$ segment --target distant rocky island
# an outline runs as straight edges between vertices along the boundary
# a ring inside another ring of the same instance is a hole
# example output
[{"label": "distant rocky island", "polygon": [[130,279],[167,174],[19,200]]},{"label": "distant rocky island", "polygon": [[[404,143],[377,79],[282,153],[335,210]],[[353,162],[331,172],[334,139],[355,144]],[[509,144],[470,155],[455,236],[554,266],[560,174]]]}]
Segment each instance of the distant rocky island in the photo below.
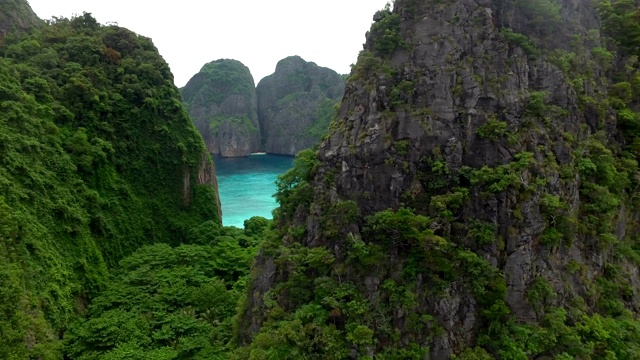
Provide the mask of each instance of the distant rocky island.
[{"label": "distant rocky island", "polygon": [[256,109],[256,93],[253,78],[248,68],[239,61],[227,59],[221,59],[209,63],[203,66],[200,72],[192,77],[185,87],[181,91],[185,104],[210,153],[217,154],[228,157],[246,156],[261,149],[260,130]]},{"label": "distant rocky island", "polygon": [[257,152],[286,155],[293,155],[318,143],[328,131],[329,124],[335,113],[335,107],[344,92],[344,78],[339,74],[332,70],[307,61],[298,56],[290,56],[278,62],[275,72],[261,80],[256,87],[249,69],[239,61],[230,59],[220,59],[204,65],[200,72],[193,76],[181,92],[187,109],[211,153],[225,157],[242,157]]}]

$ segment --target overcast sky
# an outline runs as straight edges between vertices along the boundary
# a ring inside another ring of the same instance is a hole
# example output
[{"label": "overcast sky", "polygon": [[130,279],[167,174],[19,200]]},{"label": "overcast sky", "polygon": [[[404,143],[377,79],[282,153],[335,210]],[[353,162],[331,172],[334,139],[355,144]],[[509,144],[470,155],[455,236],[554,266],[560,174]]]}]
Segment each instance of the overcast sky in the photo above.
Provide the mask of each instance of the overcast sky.
[{"label": "overcast sky", "polygon": [[210,1],[196,0],[163,1],[140,0],[29,0],[30,5],[40,18],[49,19],[53,16],[69,16],[89,11],[100,23],[115,22],[139,34],[152,38],[160,53],[169,64],[174,75],[176,85],[182,87],[205,63],[222,58],[232,58],[240,61],[249,67],[256,83],[263,77],[272,74],[279,59],[292,55],[298,55],[321,66],[328,67],[342,74],[350,72],[350,64],[355,63],[372,21],[373,14],[384,6],[389,0],[322,0],[318,1],[292,0],[214,0]]}]

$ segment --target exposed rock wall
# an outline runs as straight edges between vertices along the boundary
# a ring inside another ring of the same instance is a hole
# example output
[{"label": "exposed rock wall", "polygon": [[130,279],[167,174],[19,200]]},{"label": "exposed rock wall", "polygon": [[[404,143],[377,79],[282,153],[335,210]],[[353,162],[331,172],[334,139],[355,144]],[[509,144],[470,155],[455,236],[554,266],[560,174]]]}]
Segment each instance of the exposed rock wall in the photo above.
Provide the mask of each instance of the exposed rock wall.
[{"label": "exposed rock wall", "polygon": [[319,142],[322,136],[327,130],[330,122],[334,115],[333,107],[342,95],[344,88],[344,81],[341,76],[331,69],[320,67],[297,56],[291,56],[280,61],[277,65],[274,74],[266,77],[259,82],[256,89],[258,100],[258,112],[262,133],[264,150],[269,153],[294,155],[301,150],[311,147]]},{"label": "exposed rock wall", "polygon": [[[292,200],[277,218],[282,232],[258,259],[239,338],[247,344],[267,324],[270,332],[278,328],[271,316],[283,319],[311,303],[330,312],[329,326],[349,334],[352,358],[382,354],[394,347],[420,346],[433,359],[445,359],[478,345],[501,358],[510,358],[505,338],[524,355],[550,356],[567,350],[559,345],[535,352],[519,344],[517,331],[531,331],[531,324],[549,330],[545,321],[553,310],[565,313],[568,327],[595,313],[610,317],[628,310],[638,314],[638,277],[634,266],[617,256],[614,247],[629,241],[629,233],[636,231],[636,208],[627,192],[637,163],[620,152],[623,144],[616,130],[616,113],[607,106],[607,64],[593,55],[592,49],[602,47],[598,15],[591,1],[515,1],[467,0],[437,1],[396,0],[394,10],[377,12],[364,49],[348,82],[338,116],[327,140],[320,145],[318,167],[311,171],[312,197]],[[332,269],[294,259],[296,254],[327,249]],[[353,286],[357,290],[341,303],[338,295],[321,295],[320,285],[332,281],[335,287]],[[374,339],[359,341],[353,330],[364,325]],[[615,302],[619,312],[611,312],[607,301]],[[398,305],[398,297],[406,296],[408,305]],[[367,310],[352,310],[353,301]],[[304,279],[314,286],[295,285]],[[392,293],[397,286],[407,292]],[[608,290],[602,284],[617,283]],[[617,286],[627,289],[624,297]]]},{"label": "exposed rock wall", "polygon": [[253,80],[248,69],[236,60],[218,60],[205,65],[200,73],[196,74],[182,90],[182,95],[190,113],[210,152],[227,157],[247,156],[253,152],[263,151],[276,154],[293,155],[318,143],[327,132],[330,121],[335,117],[335,107],[344,89],[344,79],[333,70],[320,67],[297,56],[282,59],[278,64],[275,73],[265,78],[253,90]]},{"label": "exposed rock wall", "polygon": [[253,78],[248,68],[236,60],[222,59],[206,64],[199,73],[194,76],[181,91],[185,104],[197,128],[204,139],[208,149],[212,153],[227,157],[247,156],[251,153],[259,151],[261,147],[260,140],[260,128],[256,111],[256,97]]},{"label": "exposed rock wall", "polygon": [[2,0],[0,3],[0,38],[11,31],[25,31],[42,25],[43,21],[37,17],[31,8],[28,2],[19,0]]},{"label": "exposed rock wall", "polygon": [[[184,204],[187,208],[191,203],[193,193],[192,182],[196,185],[207,185],[212,187],[217,195],[218,193],[218,186],[215,168],[215,166],[209,154],[202,154],[198,169],[197,177],[195,182],[191,180],[191,170],[189,167],[185,167],[184,176],[184,183],[183,194]],[[216,197],[217,215],[216,219],[222,219],[221,203],[218,195]]]}]

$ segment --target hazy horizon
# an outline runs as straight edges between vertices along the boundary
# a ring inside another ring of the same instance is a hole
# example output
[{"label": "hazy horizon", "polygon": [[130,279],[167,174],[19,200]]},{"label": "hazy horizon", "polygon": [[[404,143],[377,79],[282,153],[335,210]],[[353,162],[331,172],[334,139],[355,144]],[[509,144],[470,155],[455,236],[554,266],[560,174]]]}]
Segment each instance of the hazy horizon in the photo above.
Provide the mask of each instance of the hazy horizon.
[{"label": "hazy horizon", "polygon": [[101,23],[114,22],[143,36],[150,37],[171,68],[176,86],[181,87],[208,62],[225,58],[239,60],[250,69],[256,84],[264,77],[273,73],[278,61],[289,56],[297,55],[320,66],[330,68],[341,74],[349,73],[351,64],[355,62],[376,11],[383,8],[388,0],[331,0],[315,3],[307,3],[291,0],[280,0],[273,2],[250,0],[209,4],[194,0],[183,0],[179,7],[147,0],[134,1],[114,0],[63,0],[53,3],[49,0],[29,0],[30,5],[40,18],[49,19],[55,16],[71,17],[75,14],[90,13]]}]

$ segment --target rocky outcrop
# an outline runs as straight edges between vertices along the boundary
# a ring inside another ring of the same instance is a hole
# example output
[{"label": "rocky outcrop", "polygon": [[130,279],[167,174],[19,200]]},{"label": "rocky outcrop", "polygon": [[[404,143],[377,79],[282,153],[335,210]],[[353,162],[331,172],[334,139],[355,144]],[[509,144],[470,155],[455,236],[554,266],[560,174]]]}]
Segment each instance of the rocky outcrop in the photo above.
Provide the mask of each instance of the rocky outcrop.
[{"label": "rocky outcrop", "polygon": [[[317,348],[343,349],[345,358],[373,357],[449,359],[454,353],[464,359],[525,358],[580,357],[574,345],[585,349],[590,341],[591,321],[611,323],[638,315],[639,278],[634,264],[616,249],[631,246],[637,227],[637,204],[631,201],[636,175],[636,156],[620,150],[626,146],[616,127],[621,118],[608,104],[612,54],[602,47],[599,16],[592,2],[569,0],[504,1],[476,0],[428,1],[396,0],[394,10],[379,11],[345,90],[338,116],[328,137],[319,148],[317,164],[309,155],[298,163],[292,180],[280,187],[279,238],[267,244],[257,260],[240,331],[240,342],[247,344],[266,333],[277,339],[280,331],[299,324],[296,344],[313,337],[314,349],[299,347],[300,352],[330,356]],[[604,350],[619,351],[605,341],[588,356],[604,357]]]},{"label": "rocky outcrop", "polygon": [[[209,154],[203,153],[200,160],[196,181],[191,180],[191,170],[189,167],[185,167],[184,178],[183,200],[186,207],[190,206],[194,192],[193,186],[199,186],[203,185],[212,188],[218,195],[218,184],[216,175],[215,166]],[[222,213],[220,200],[219,196],[215,196],[215,202],[217,214],[216,219],[222,219]]]},{"label": "rocky outcrop", "polygon": [[247,156],[260,150],[260,128],[256,111],[256,96],[253,78],[248,68],[238,61],[227,59],[221,59],[206,64],[199,73],[194,76],[181,91],[186,106],[197,128],[204,139],[208,149],[211,153],[227,157]]},{"label": "rocky outcrop", "polygon": [[291,56],[278,62],[275,72],[260,81],[256,89],[258,100],[258,112],[262,134],[264,151],[276,154],[294,155],[301,150],[311,147],[319,142],[321,138],[327,131],[330,122],[335,114],[334,106],[342,95],[344,88],[344,81],[341,76],[331,69],[320,67],[311,62],[307,62],[298,56]]},{"label": "rocky outcrop", "polygon": [[27,1],[19,0],[2,0],[0,3],[0,37],[3,37],[7,33],[11,31],[25,31],[42,25],[43,21],[35,14]]}]

